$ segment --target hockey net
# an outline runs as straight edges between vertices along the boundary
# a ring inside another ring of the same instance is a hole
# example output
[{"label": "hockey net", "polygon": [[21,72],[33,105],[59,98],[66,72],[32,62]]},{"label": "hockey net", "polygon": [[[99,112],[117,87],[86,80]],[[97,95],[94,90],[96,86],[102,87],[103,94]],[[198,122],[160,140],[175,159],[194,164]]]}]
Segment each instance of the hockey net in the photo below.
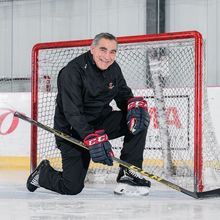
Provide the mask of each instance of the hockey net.
[{"label": "hockey net", "polygon": [[[117,55],[117,59],[126,80],[136,96],[144,96],[148,103],[151,121],[146,140],[144,155],[143,169],[155,175],[163,177],[180,186],[192,191],[204,191],[216,188],[220,186],[219,171],[220,167],[219,148],[215,136],[209,112],[206,85],[205,63],[202,36],[197,32],[188,32],[122,37],[118,38],[119,45]],[[38,44],[33,48],[32,59],[32,118],[46,125],[53,127],[53,120],[57,87],[56,83],[59,70],[66,65],[69,61],[88,50],[92,40],[45,43]],[[44,158],[48,158],[55,169],[62,170],[60,151],[56,147],[54,136],[46,131],[32,126],[31,163],[32,170]],[[110,182],[114,181],[118,171],[118,164],[111,167],[91,163],[88,174],[88,181],[97,181]],[[123,142],[123,137],[111,141],[116,157],[120,157],[120,152]],[[116,109],[116,105],[113,101],[112,106]]]}]

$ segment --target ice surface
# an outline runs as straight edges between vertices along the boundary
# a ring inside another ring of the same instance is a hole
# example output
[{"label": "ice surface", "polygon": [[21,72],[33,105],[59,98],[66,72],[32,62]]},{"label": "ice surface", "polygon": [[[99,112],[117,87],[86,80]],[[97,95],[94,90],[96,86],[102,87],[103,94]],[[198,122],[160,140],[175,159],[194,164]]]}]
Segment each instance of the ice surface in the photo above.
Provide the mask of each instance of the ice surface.
[{"label": "ice surface", "polygon": [[56,220],[82,220],[87,219],[91,220],[95,219],[106,220],[133,219],[160,220],[192,220],[196,219],[203,220],[213,219],[212,220],[219,219],[220,213],[220,198],[201,200],[197,200],[163,186],[163,185],[154,184],[150,192],[150,195],[145,197],[126,197],[115,195],[113,194],[114,184],[87,184],[85,188],[81,194],[74,196],[59,195],[59,194],[42,189],[39,189],[33,193],[27,192],[25,185],[28,172],[14,171],[0,171],[0,202],[1,220]]}]

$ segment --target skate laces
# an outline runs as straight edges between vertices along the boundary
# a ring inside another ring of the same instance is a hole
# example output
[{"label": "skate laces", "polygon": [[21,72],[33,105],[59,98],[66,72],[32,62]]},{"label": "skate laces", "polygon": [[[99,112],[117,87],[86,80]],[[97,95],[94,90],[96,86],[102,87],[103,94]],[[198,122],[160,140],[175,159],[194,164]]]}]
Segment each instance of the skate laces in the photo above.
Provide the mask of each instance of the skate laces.
[{"label": "skate laces", "polygon": [[35,186],[39,187],[39,174],[36,174],[31,181],[31,184]]},{"label": "skate laces", "polygon": [[125,173],[134,178],[139,179],[144,179],[141,175],[137,173],[127,169],[126,168]]}]

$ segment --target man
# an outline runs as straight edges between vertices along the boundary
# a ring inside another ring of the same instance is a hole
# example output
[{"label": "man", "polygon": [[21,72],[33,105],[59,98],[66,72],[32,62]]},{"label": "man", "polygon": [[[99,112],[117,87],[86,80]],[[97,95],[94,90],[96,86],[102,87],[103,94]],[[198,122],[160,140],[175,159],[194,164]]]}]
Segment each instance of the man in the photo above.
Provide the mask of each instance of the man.
[{"label": "man", "polygon": [[[112,35],[108,33],[99,33],[93,40],[90,50],[69,62],[59,73],[57,82],[58,86],[58,90],[54,120],[54,128],[70,135],[77,139],[82,140],[89,150],[83,149],[56,136],[56,143],[61,152],[63,171],[61,172],[54,170],[50,165],[48,160],[43,160],[29,177],[27,183],[28,190],[32,192],[41,187],[63,194],[75,195],[81,192],[84,187],[84,182],[91,158],[95,162],[102,163],[111,166],[113,165],[112,156],[113,154],[109,140],[122,136],[124,136],[124,143],[120,158],[138,167],[142,168],[144,146],[150,118],[147,109],[147,103],[143,97],[134,97],[131,90],[126,83],[119,66],[115,61],[117,49],[117,39]],[[137,176],[132,172],[126,168],[120,167],[119,173],[117,179],[118,184],[115,190],[115,194],[127,194],[138,189],[139,194],[143,195],[147,195],[149,191],[150,182]],[[120,111],[113,111],[109,104],[114,99]]]}]

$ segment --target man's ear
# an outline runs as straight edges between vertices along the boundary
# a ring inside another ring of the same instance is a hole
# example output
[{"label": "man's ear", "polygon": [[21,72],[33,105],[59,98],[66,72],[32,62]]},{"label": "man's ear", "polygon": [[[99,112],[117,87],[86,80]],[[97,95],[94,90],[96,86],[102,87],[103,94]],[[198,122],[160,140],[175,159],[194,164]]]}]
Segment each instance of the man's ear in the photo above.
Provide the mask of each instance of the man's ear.
[{"label": "man's ear", "polygon": [[91,54],[93,54],[94,48],[94,46],[92,44],[90,47]]}]

